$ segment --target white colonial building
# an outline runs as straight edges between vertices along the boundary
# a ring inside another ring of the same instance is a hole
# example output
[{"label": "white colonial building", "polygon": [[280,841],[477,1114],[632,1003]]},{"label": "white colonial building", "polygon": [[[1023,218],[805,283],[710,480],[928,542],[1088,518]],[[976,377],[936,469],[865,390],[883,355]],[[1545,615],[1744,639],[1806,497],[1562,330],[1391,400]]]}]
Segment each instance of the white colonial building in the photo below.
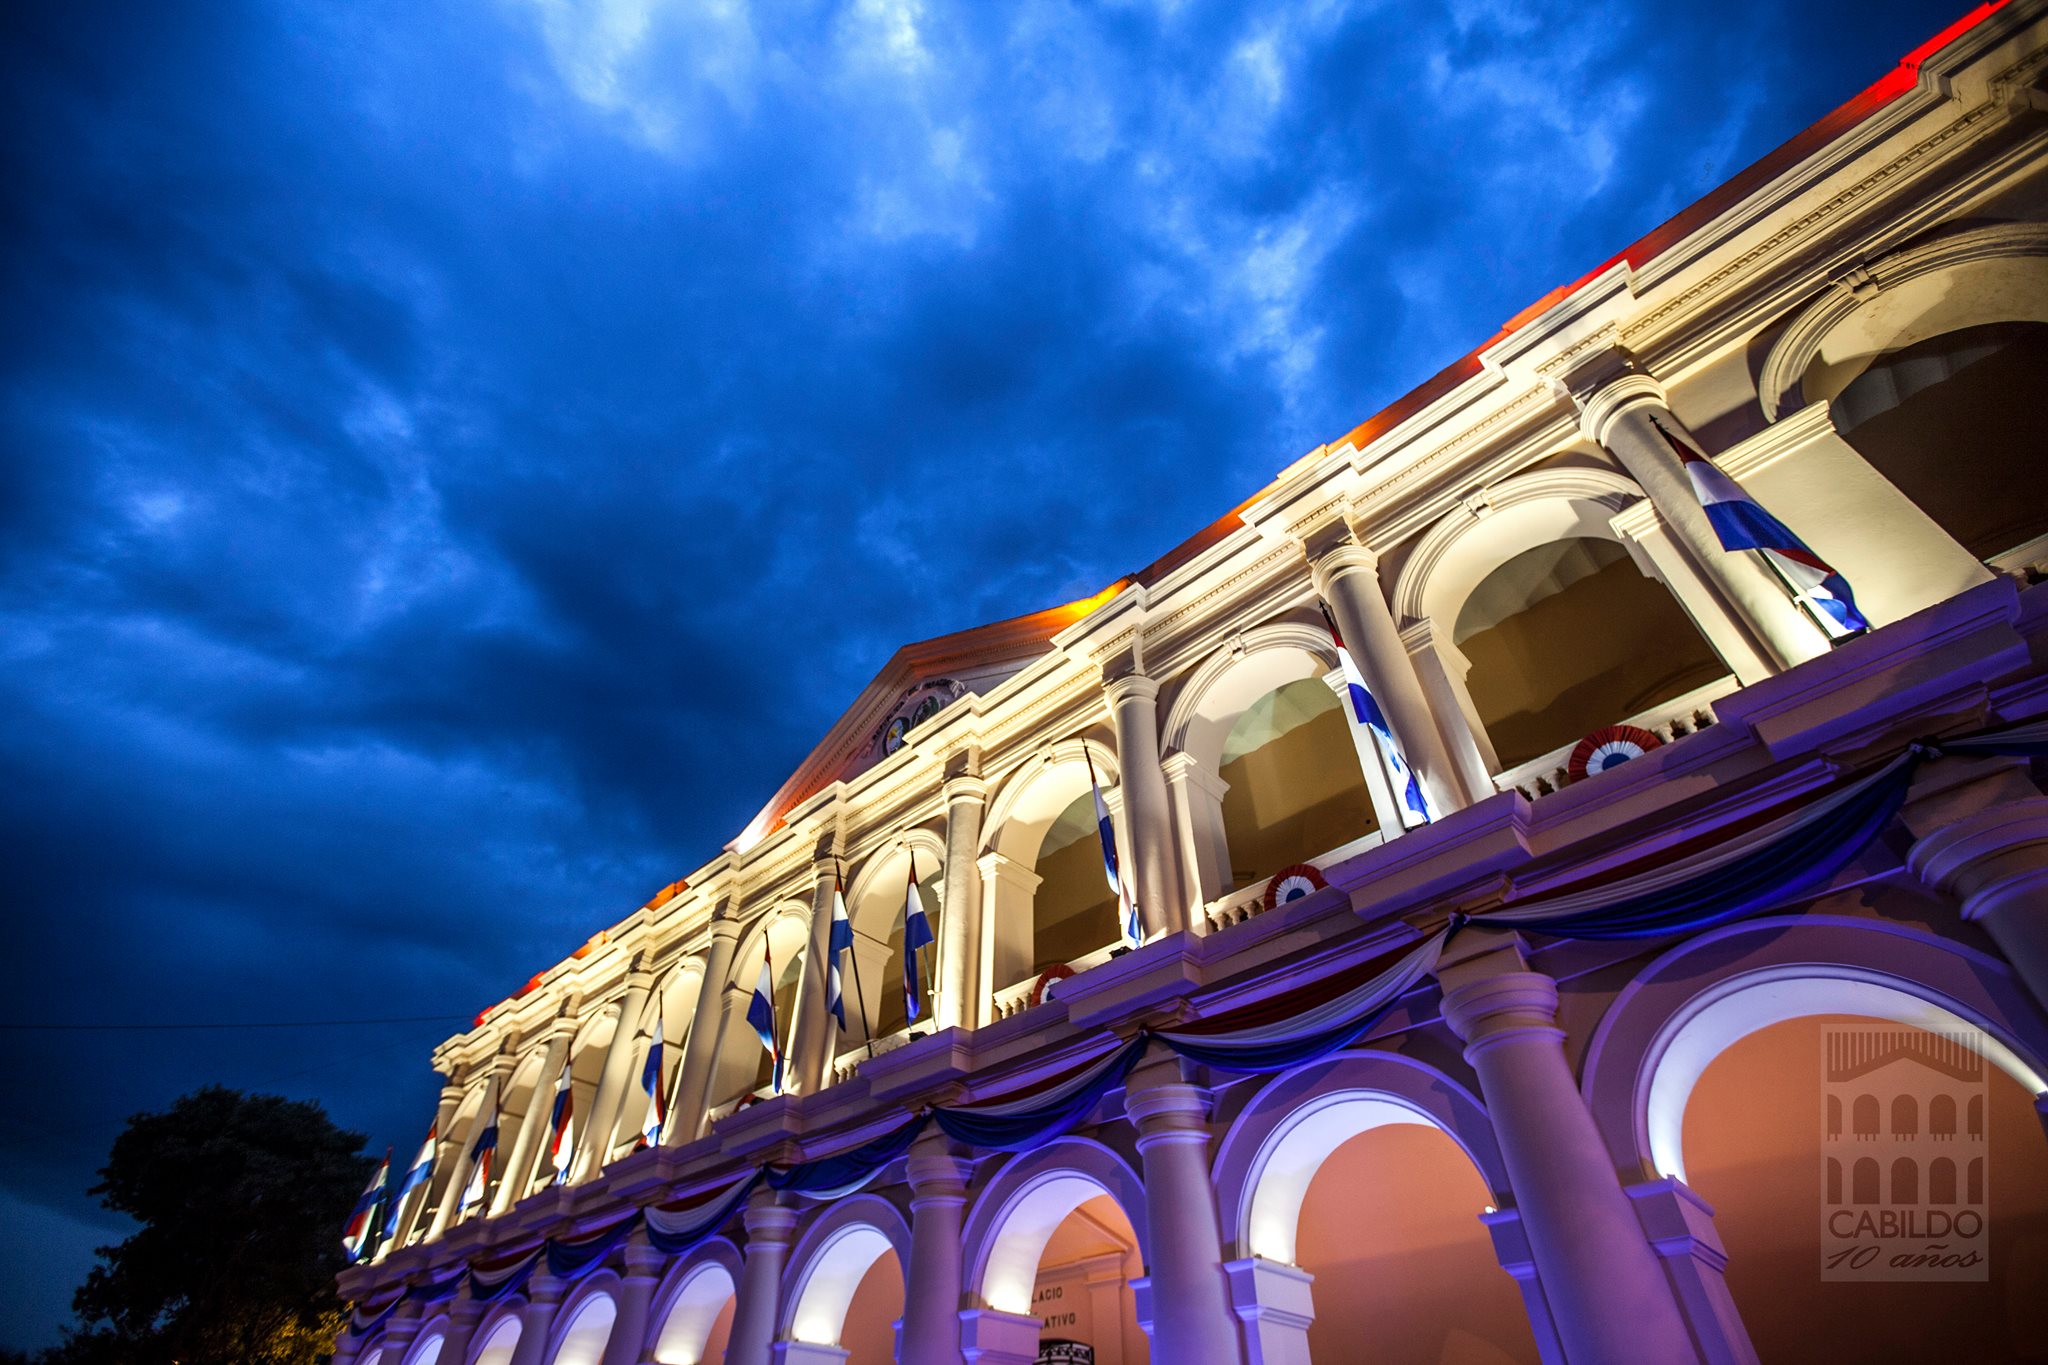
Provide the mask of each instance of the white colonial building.
[{"label": "white colonial building", "polygon": [[[2023,728],[2047,714],[2048,374],[2048,2],[1984,6],[1820,123],[1349,433],[1313,450],[1159,562],[1083,601],[901,649],[755,818],[719,853],[444,1043],[433,1177],[398,1206],[390,1240],[341,1279],[357,1314],[336,1355],[354,1365],[620,1365],[790,1361],[1028,1362],[1060,1340],[1103,1362],[1878,1360],[2022,1358],[2048,1340],[2048,1151],[2036,1113],[2048,1066],[2048,805],[2026,743],[1914,744]],[[1900,1286],[1827,1280],[1817,1253],[1829,1136],[1819,1030],[1847,1017],[1964,1039],[1988,1062],[1989,1272],[1981,1282]],[[1757,552],[1724,550],[1678,451],[1700,451],[1849,582],[1871,629],[1840,640]],[[1430,807],[1421,821],[1379,735],[1354,718],[1326,606]],[[1143,942],[1131,948],[1103,873],[1090,778],[1104,791]],[[903,989],[906,886],[918,885],[933,927],[912,1022]],[[835,886],[849,911],[844,1028],[826,1008]],[[747,1013],[766,966],[783,1086]],[[646,1056],[658,1033],[666,1122],[647,1146]],[[556,1168],[550,1118],[565,1073],[573,1143]],[[1411,964],[1353,1020],[1343,1015],[1389,963]],[[469,1156],[488,1125],[497,1142],[475,1201]],[[1576,774],[1604,738],[1636,758]],[[1862,775],[1902,775],[1881,810]]]}]

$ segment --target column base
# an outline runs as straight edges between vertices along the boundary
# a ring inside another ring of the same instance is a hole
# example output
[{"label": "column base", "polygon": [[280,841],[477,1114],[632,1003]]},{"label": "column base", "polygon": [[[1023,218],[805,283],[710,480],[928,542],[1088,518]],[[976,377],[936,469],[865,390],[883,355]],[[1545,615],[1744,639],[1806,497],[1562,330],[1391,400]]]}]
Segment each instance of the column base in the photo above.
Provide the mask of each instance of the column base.
[{"label": "column base", "polygon": [[848,1359],[850,1352],[842,1347],[792,1341],[781,1341],[774,1344],[772,1356],[777,1365],[838,1365]]},{"label": "column base", "polygon": [[991,1309],[968,1309],[959,1313],[962,1329],[962,1354],[967,1361],[990,1365],[1035,1365],[1042,1322],[1034,1315],[1014,1314]]},{"label": "column base", "polygon": [[1225,1262],[1233,1309],[1244,1325],[1248,1365],[1310,1365],[1307,1331],[1315,1316],[1310,1287],[1315,1276],[1295,1266],[1258,1257]]},{"label": "column base", "polygon": [[1626,1187],[1648,1241],[1661,1259],[1688,1329],[1708,1365],[1757,1365],[1758,1359],[1722,1274],[1728,1258],[1712,1221],[1713,1209],[1677,1178],[1667,1177]]}]

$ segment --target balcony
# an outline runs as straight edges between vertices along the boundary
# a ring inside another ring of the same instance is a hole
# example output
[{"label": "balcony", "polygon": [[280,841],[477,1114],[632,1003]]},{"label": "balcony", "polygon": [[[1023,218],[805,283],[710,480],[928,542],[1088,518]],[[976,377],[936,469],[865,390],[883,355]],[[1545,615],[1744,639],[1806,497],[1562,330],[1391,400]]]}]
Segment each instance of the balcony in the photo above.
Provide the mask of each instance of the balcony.
[{"label": "balcony", "polygon": [[[1666,745],[1717,723],[1712,705],[1738,689],[1737,679],[1731,674],[1617,722],[1653,733]],[[1575,741],[1494,776],[1493,781],[1497,792],[1518,791],[1531,802],[1571,784],[1568,762],[1579,741]]]}]

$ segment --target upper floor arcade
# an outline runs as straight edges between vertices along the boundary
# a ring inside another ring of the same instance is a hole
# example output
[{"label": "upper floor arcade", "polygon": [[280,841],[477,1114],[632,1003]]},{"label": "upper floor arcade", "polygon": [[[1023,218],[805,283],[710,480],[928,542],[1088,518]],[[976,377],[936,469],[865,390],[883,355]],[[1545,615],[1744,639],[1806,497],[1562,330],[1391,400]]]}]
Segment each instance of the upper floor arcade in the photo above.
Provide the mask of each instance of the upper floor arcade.
[{"label": "upper floor arcade", "polygon": [[[2048,571],[2047,444],[2029,406],[2048,386],[2048,184],[2036,169],[2047,134],[2030,48],[1990,25],[1913,89],[1795,141],[1604,267],[1536,304],[1483,346],[1348,434],[1299,458],[1254,497],[1158,561],[1083,601],[902,649],[753,820],[718,854],[444,1044],[434,1176],[401,1212],[395,1246],[432,1240],[550,1190],[603,1181],[640,1147],[716,1143],[745,1107],[829,1092],[882,1096],[899,1052],[997,1057],[1028,1044],[1032,1011],[1141,943],[1201,941],[1319,886],[1326,869],[1398,864],[1397,843],[1426,823],[1405,795],[1410,772],[1436,823],[1483,805],[1526,823],[1544,808],[1639,800],[1642,778],[1601,772],[1602,756],[1668,748],[1647,767],[1677,777],[1725,752],[1701,736],[1751,688],[1789,707],[1803,685],[1850,686],[1857,650],[1939,649],[1943,605]],[[1723,546],[1684,460],[1701,454],[1850,583],[1872,639],[1849,638],[1762,555]],[[1140,921],[1135,943],[1105,873],[1096,794],[1108,808],[1120,885]],[[1351,701],[1333,623],[1387,726],[1366,725]],[[921,906],[933,944],[906,957],[907,903]],[[469,1161],[487,1127],[498,1144],[481,1181]],[[831,952],[835,902],[843,902],[852,946]],[[1134,1010],[1172,998],[1171,972]],[[836,963],[845,1024],[829,1009]]]}]

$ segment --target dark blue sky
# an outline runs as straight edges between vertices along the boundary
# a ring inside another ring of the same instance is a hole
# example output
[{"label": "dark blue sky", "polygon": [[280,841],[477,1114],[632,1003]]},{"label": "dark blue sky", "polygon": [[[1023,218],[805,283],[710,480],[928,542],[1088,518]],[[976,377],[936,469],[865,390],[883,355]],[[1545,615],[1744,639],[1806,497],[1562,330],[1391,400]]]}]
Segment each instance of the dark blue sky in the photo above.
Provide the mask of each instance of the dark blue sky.
[{"label": "dark blue sky", "polygon": [[83,1193],[123,1117],[211,1080],[321,1098],[339,1121],[410,1151],[433,1104],[430,1044],[729,839],[898,644],[1077,597],[1148,561],[1483,338],[1534,297],[1579,274],[1876,78],[1964,3],[1304,4],[669,3],[665,0],[423,0],[256,4],[20,0],[0,17],[0,319],[0,827],[11,985],[0,1020],[109,1023],[450,1015],[449,1023],[345,1030],[64,1034],[8,1032],[0,1182],[0,1344],[50,1340],[96,1243],[121,1234]]}]

